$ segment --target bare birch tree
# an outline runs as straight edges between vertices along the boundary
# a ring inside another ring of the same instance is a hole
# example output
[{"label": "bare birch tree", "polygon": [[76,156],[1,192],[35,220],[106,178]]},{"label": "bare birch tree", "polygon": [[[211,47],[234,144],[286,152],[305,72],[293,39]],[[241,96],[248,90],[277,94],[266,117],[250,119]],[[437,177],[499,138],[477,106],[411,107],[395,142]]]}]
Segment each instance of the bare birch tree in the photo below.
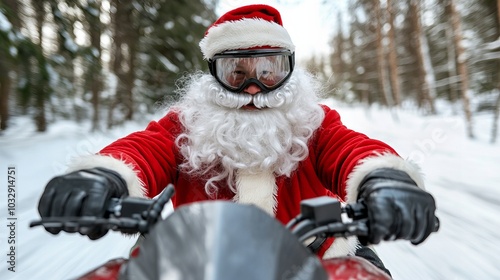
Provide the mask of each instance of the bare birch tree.
[{"label": "bare birch tree", "polygon": [[[454,44],[447,44],[447,55],[448,59],[447,64],[447,68],[450,81],[451,80],[458,76],[457,69],[456,56],[455,49],[453,45]],[[450,82],[449,85],[449,99],[452,103],[459,99],[458,98],[458,91],[456,82]],[[453,31],[450,25],[445,28],[446,40],[452,42],[453,40]]]},{"label": "bare birch tree", "polygon": [[344,39],[342,29],[342,21],[341,23],[342,18],[340,12],[337,12],[337,26],[336,35],[331,42],[332,48],[333,46],[333,51],[330,57],[330,62],[333,73],[333,77],[332,81],[333,87],[337,89],[341,87],[344,82],[344,74],[346,70],[345,68],[345,64],[343,61],[343,56],[345,55],[344,48]]},{"label": "bare birch tree", "polygon": [[384,18],[380,4],[380,0],[374,0],[374,6],[376,22],[376,35],[377,57],[377,61],[378,77],[381,90],[386,105],[391,108],[395,104],[389,90],[389,86],[387,82],[386,61],[384,41],[384,36],[382,30],[384,22]]},{"label": "bare birch tree", "polygon": [[389,20],[388,22],[390,29],[387,36],[389,43],[389,66],[390,80],[392,92],[394,99],[394,105],[399,106],[401,101],[400,84],[398,70],[397,48],[396,45],[396,31],[395,33],[396,28],[394,23],[396,14],[393,5],[393,0],[387,0],[387,12],[389,16]]},{"label": "bare birch tree", "polygon": [[496,100],[495,105],[495,109],[494,113],[492,129],[491,136],[491,143],[496,143],[496,141],[498,134],[498,122],[500,114],[500,85],[499,88],[499,93]]},{"label": "bare birch tree", "polygon": [[465,50],[463,45],[462,38],[463,38],[462,34],[461,21],[460,16],[457,10],[455,5],[454,0],[448,0],[447,5],[448,12],[450,16],[453,33],[454,42],[455,50],[457,58],[457,70],[460,77],[460,86],[462,98],[463,105],[466,121],[466,133],[469,138],[474,138],[472,119],[472,113],[470,107],[470,95],[469,80]]},{"label": "bare birch tree", "polygon": [[420,99],[422,100],[422,104],[426,104],[429,106],[428,108],[431,114],[435,114],[436,110],[434,105],[434,101],[430,94],[430,86],[428,82],[427,76],[429,74],[425,65],[424,49],[424,45],[423,36],[425,36],[421,21],[420,10],[420,6],[421,2],[418,0],[410,0],[409,7],[410,11],[409,14],[411,23],[412,21],[413,31],[413,38],[415,42],[416,53],[414,55],[416,59],[417,63],[418,75]]},{"label": "bare birch tree", "polygon": [[[498,89],[498,96],[495,105],[494,115],[491,136],[491,143],[495,143],[497,138],[498,132],[498,122],[500,115],[500,80],[497,87]],[[500,0],[496,0],[497,12],[497,34],[500,34]],[[500,35],[497,39],[500,43]],[[500,71],[499,70],[498,75],[500,75]]]}]

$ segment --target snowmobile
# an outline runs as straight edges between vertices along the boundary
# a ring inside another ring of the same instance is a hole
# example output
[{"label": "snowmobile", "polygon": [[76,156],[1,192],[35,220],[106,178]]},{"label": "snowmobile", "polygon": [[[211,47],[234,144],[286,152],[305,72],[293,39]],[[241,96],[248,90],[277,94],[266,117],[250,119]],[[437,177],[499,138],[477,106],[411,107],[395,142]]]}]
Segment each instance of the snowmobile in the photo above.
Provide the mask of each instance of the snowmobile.
[{"label": "snowmobile", "polygon": [[257,207],[224,201],[208,201],[192,203],[179,207],[164,219],[161,214],[165,206],[174,194],[173,185],[169,185],[157,198],[151,199],[126,197],[121,199],[112,198],[107,208],[109,213],[104,218],[90,217],[54,217],[32,222],[31,227],[42,225],[48,227],[76,227],[97,226],[128,234],[140,233],[145,238],[138,247],[133,250],[129,258],[119,258],[111,260],[78,278],[82,280],[141,279],[171,279],[188,280],[215,279],[219,280],[232,279],[248,280],[283,279],[359,279],[388,280],[390,276],[367,260],[356,256],[349,256],[326,259],[319,259],[314,253],[314,248],[328,237],[366,236],[368,234],[367,211],[362,203],[343,205],[336,199],[329,197],[320,197],[301,201],[301,213],[285,226]]}]

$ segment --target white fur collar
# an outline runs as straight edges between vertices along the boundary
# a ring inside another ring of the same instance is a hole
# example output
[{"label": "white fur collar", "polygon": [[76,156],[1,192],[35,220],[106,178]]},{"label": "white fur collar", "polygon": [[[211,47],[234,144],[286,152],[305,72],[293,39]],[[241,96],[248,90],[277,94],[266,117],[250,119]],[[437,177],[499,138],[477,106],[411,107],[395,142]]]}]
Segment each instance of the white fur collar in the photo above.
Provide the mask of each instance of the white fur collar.
[{"label": "white fur collar", "polygon": [[276,178],[272,172],[266,172],[255,174],[251,174],[243,172],[238,172],[236,181],[237,185],[237,193],[233,199],[236,202],[246,204],[252,204],[260,208],[269,214],[274,217],[276,212],[277,204],[277,191]]}]

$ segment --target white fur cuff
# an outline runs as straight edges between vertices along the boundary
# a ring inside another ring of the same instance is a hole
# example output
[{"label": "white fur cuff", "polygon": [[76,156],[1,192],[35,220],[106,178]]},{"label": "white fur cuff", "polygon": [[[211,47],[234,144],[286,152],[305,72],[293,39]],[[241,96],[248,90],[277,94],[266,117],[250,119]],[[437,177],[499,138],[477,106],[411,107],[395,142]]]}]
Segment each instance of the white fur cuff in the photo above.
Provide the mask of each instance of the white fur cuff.
[{"label": "white fur cuff", "polygon": [[121,175],[126,182],[129,193],[130,196],[137,197],[145,197],[145,189],[143,186],[143,184],[137,175],[137,173],[132,166],[124,161],[114,158],[110,156],[100,155],[92,155],[80,157],[73,161],[69,166],[67,172],[75,171],[83,169],[88,169],[98,167],[106,168],[114,171]]},{"label": "white fur cuff", "polygon": [[348,203],[356,202],[358,194],[359,185],[366,175],[375,169],[384,168],[392,168],[406,172],[416,183],[419,188],[424,189],[423,175],[422,175],[419,167],[414,163],[404,159],[396,155],[388,153],[378,154],[374,156],[363,159],[354,169],[349,176],[346,185],[347,196],[346,201]]}]

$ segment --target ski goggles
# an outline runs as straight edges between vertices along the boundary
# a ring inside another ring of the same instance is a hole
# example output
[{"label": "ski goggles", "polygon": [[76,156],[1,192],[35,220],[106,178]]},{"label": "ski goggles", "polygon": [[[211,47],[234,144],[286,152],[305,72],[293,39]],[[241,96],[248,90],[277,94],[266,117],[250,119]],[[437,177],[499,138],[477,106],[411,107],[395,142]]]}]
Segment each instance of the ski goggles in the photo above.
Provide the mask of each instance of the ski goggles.
[{"label": "ski goggles", "polygon": [[255,49],[253,50],[248,50],[228,51],[214,55],[208,62],[211,75],[227,90],[238,93],[243,91],[249,84],[253,83],[259,86],[263,92],[268,92],[278,88],[288,80],[292,73],[294,65],[294,54],[288,50],[284,49]]}]

